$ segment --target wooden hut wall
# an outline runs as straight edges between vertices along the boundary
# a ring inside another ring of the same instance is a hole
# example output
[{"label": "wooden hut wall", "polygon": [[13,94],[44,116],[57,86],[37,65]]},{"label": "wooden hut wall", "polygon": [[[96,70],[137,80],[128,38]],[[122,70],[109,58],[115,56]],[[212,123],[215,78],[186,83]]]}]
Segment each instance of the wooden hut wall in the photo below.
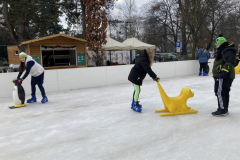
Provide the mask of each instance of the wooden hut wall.
[{"label": "wooden hut wall", "polygon": [[39,62],[42,66],[41,54],[40,49],[40,45],[31,44],[30,43],[28,48],[26,44],[26,47],[25,48],[30,51],[28,52],[30,56],[34,57],[36,57],[34,56],[39,57]]},{"label": "wooden hut wall", "polygon": [[[19,55],[20,51],[18,47],[16,46],[8,46],[7,49],[8,54],[8,58],[9,64],[13,64],[16,65],[20,64]],[[18,55],[15,55],[14,51],[18,51]]]},{"label": "wooden hut wall", "polygon": [[[27,53],[33,57],[38,56],[40,64],[42,65],[41,47],[42,45],[51,46],[58,46],[56,45],[63,46],[76,46],[76,54],[79,53],[85,53],[85,60],[86,64],[84,65],[76,66],[79,67],[87,67],[87,57],[86,46],[86,42],[82,42],[77,40],[61,36],[57,36],[59,37],[55,37],[48,39],[46,39],[34,42],[31,42],[27,44],[24,44],[26,54]],[[19,64],[19,56],[14,54],[14,50],[17,50],[19,55],[20,52],[17,46],[11,46],[7,47],[9,59],[9,64]]]},{"label": "wooden hut wall", "polygon": [[87,67],[87,56],[86,47],[86,43],[78,43],[76,46],[76,51],[77,53],[75,54],[80,53],[85,53],[85,59],[86,65],[82,65],[78,66],[79,68],[83,67]]}]

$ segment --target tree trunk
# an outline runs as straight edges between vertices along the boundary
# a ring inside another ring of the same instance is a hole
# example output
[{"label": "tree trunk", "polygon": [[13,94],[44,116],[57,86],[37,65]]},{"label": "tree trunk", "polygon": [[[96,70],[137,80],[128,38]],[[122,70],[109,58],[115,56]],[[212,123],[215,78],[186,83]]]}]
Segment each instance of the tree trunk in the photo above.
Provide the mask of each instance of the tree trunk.
[{"label": "tree trunk", "polygon": [[81,16],[82,20],[82,28],[83,32],[82,30],[83,39],[86,39],[86,21],[85,23],[86,12],[85,14],[86,7],[83,1],[84,0],[81,0],[81,4],[82,14],[82,18]]},{"label": "tree trunk", "polygon": [[18,25],[18,31],[20,36],[17,36],[16,32],[15,32],[13,27],[10,21],[8,11],[8,3],[5,1],[3,1],[3,3],[2,10],[4,19],[8,29],[10,35],[15,45],[17,45],[20,51],[23,52],[25,51],[25,47],[21,45],[20,45],[22,41],[27,40],[29,40],[30,39],[29,34],[29,24],[27,19],[23,20],[25,21],[23,22]]},{"label": "tree trunk", "polygon": [[163,37],[164,39],[164,43],[163,44],[164,48],[163,52],[166,53],[167,51],[167,46],[166,48],[167,44],[167,40],[168,42],[167,37],[167,28],[166,24],[162,24],[164,25],[164,33]]},{"label": "tree trunk", "polygon": [[182,20],[181,25],[182,41],[182,50],[181,55],[187,55],[187,47],[186,32],[186,22],[184,18],[183,9],[183,3],[185,3],[180,0],[178,0],[179,7],[181,18],[181,22]]},{"label": "tree trunk", "polygon": [[19,45],[19,41],[17,36],[15,32],[11,23],[10,22],[9,16],[8,13],[8,3],[5,1],[3,1],[3,3],[2,10],[4,19],[8,29],[10,35],[13,41],[16,45]]},{"label": "tree trunk", "polygon": [[187,47],[186,32],[186,24],[183,20],[182,25],[181,31],[182,33],[182,55],[187,55]]},{"label": "tree trunk", "polygon": [[216,27],[214,22],[215,14],[215,10],[212,11],[212,18],[213,16],[212,20],[213,18],[212,23],[211,37],[210,41],[206,49],[207,50],[209,50],[211,47],[213,41],[215,29]]},{"label": "tree trunk", "polygon": [[23,45],[20,45],[21,43],[22,42],[30,39],[29,34],[29,28],[27,24],[28,24],[27,20],[25,18],[24,22],[18,24],[18,29],[19,33],[18,40],[19,44],[18,42],[18,47],[21,52],[25,52],[25,49]]},{"label": "tree trunk", "polygon": [[192,51],[192,59],[195,59],[196,51],[197,38],[195,33],[193,34],[193,38]]},{"label": "tree trunk", "polygon": [[214,27],[212,29],[210,42],[209,43],[206,49],[207,50],[209,50],[211,47],[213,41],[214,35],[215,30]]}]

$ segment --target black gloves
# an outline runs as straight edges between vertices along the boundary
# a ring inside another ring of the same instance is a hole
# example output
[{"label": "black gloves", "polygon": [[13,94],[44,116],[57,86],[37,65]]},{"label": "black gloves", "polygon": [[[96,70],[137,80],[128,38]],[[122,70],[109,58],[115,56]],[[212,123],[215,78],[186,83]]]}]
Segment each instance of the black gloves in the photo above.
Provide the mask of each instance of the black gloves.
[{"label": "black gloves", "polygon": [[160,80],[161,79],[157,77],[153,79],[154,81],[159,82]]},{"label": "black gloves", "polygon": [[227,79],[227,73],[229,73],[225,70],[222,70],[220,73],[219,78],[225,79],[226,77]]}]

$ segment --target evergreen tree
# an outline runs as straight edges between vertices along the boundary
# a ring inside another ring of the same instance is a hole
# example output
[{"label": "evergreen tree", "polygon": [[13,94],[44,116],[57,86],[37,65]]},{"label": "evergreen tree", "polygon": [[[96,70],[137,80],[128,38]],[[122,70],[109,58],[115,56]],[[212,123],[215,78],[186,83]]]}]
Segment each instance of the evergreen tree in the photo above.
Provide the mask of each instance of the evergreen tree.
[{"label": "evergreen tree", "polygon": [[39,37],[46,36],[52,33],[54,28],[60,29],[61,28],[58,23],[59,21],[59,16],[63,13],[59,10],[60,6],[60,0],[0,0],[0,4],[2,7],[0,15],[2,18],[1,25],[7,28],[10,36],[14,44],[19,47],[20,51],[24,51],[24,46],[20,46],[21,42]]}]

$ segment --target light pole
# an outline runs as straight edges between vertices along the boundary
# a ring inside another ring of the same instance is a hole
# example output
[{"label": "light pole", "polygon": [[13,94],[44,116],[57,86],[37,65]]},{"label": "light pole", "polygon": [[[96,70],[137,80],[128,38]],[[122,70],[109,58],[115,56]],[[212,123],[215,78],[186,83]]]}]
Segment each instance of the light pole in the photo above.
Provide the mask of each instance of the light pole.
[{"label": "light pole", "polygon": [[[125,26],[126,38],[127,40],[127,27],[128,23],[133,23],[131,22],[125,21]],[[130,65],[132,61],[132,50],[130,50]]]},{"label": "light pole", "polygon": [[[116,19],[114,20],[109,20],[108,22],[110,26],[109,25],[110,35],[111,38],[111,24],[124,23],[125,23],[125,28],[126,40],[128,36],[127,33],[127,27],[129,23],[134,23],[132,22],[127,21],[123,22],[125,21],[120,21]],[[130,50],[130,62],[132,62],[132,50]],[[110,54],[110,58],[111,60],[111,56]]]},{"label": "light pole", "polygon": [[124,23],[124,21],[120,21],[117,19],[113,20],[110,20],[108,21],[110,33],[110,38],[111,36],[111,25],[116,25],[118,23]]}]

